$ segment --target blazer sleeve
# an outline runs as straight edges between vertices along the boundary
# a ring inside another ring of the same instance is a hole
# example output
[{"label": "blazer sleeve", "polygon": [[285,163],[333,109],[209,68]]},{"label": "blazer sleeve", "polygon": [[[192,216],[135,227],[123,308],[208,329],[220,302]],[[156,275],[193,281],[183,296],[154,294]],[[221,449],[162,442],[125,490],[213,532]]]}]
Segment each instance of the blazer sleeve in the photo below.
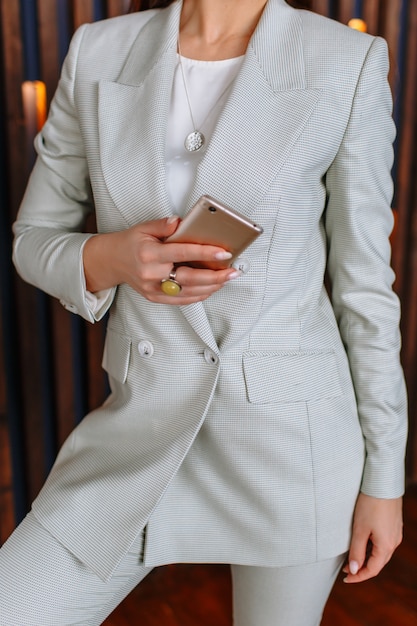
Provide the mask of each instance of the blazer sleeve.
[{"label": "blazer sleeve", "polygon": [[326,176],[328,200],[326,212],[326,226],[329,250],[328,269],[332,287],[332,299],[342,338],[348,355],[356,396],[360,421],[366,447],[366,457],[362,486],[362,492],[374,497],[391,498],[401,496],[404,488],[404,460],[407,424],[406,395],[403,374],[399,359],[400,345],[399,323],[400,309],[398,299],[392,289],[394,274],[390,266],[390,250],[389,237],[394,222],[390,204],[392,197],[392,183],[390,173],[393,160],[392,143],[396,134],[391,116],[392,100],[387,78],[388,64],[387,46],[384,40],[376,38],[371,45],[358,82],[349,120],[339,151]]},{"label": "blazer sleeve", "polygon": [[92,322],[101,318],[109,308],[114,297],[115,288],[98,294],[99,307],[96,297],[86,291],[82,258],[83,248],[88,238],[94,235],[82,232],[86,218],[94,209],[87,162],[78,122],[73,92],[78,56],[86,25],[83,25],[74,35],[62,71],[58,87],[50,108],[49,118],[35,140],[35,146],[38,156],[13,229],[15,236],[13,258],[17,270],[23,279],[59,299],[66,308]]}]

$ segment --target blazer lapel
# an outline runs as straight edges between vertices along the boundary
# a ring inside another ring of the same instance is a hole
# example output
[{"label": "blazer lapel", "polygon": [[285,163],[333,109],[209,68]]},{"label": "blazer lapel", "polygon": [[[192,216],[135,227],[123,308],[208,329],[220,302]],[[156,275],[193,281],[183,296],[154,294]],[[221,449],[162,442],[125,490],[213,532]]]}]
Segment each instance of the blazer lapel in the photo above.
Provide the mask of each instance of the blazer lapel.
[{"label": "blazer lapel", "polygon": [[311,115],[320,96],[320,91],[306,88],[301,21],[298,12],[291,8],[282,0],[269,0],[248,47],[242,67],[236,79],[199,167],[194,187],[189,197],[189,208],[204,193],[209,194],[245,214],[249,215],[281,168]]},{"label": "blazer lapel", "polygon": [[181,310],[184,316],[194,331],[211,350],[217,354],[219,354],[219,348],[217,344],[211,327],[205,311],[203,302],[198,302],[193,304],[181,306]]},{"label": "blazer lapel", "polygon": [[165,141],[166,123],[170,101],[173,76],[176,62],[177,39],[181,6],[180,2],[174,2],[167,10],[159,11],[146,23],[136,38],[121,74],[115,82],[104,80],[99,84],[99,127],[101,164],[107,188],[116,206],[130,226],[145,220],[156,219],[172,214],[172,209],[165,184]]},{"label": "blazer lapel", "polygon": [[[99,126],[102,169],[108,190],[116,206],[130,226],[141,222],[170,215],[173,211],[166,187],[165,170],[165,155],[166,125],[176,62],[177,42],[181,4],[175,1],[168,9],[158,12],[143,28],[137,38],[117,82],[101,81],[99,88]],[[199,337],[214,351],[219,352],[202,303],[181,307],[185,317]]]}]

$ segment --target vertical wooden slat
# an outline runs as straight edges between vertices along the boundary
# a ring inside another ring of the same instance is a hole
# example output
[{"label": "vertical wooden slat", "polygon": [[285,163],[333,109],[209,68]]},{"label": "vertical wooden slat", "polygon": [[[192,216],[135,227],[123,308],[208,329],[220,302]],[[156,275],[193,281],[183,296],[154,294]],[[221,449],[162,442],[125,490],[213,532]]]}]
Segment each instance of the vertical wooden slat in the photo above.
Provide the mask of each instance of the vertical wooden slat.
[{"label": "vertical wooden slat", "polygon": [[402,78],[403,86],[403,98],[401,110],[401,134],[398,149],[397,188],[396,201],[398,209],[398,220],[395,245],[393,253],[393,263],[397,276],[396,287],[403,303],[403,314],[402,319],[403,341],[402,359],[409,389],[410,429],[408,464],[410,480],[417,481],[417,430],[416,426],[417,414],[416,378],[417,368],[417,347],[415,338],[416,310],[415,281],[417,281],[417,241],[415,235],[415,223],[417,212],[417,199],[415,193],[415,164],[417,160],[417,116],[416,112],[417,92],[416,78],[417,74],[417,3],[407,3],[407,48],[405,58],[406,62]]},{"label": "vertical wooden slat", "polygon": [[59,47],[57,23],[57,5],[56,0],[37,0],[38,14],[39,35],[40,53],[41,75],[46,85],[48,101],[50,101],[56,86],[60,70]]},{"label": "vertical wooden slat", "polygon": [[364,0],[354,0],[354,4],[353,15],[354,18],[358,18],[362,19],[363,17],[363,8]]},{"label": "vertical wooden slat", "polygon": [[398,46],[400,30],[400,19],[402,0],[390,0],[390,2],[385,5],[384,20],[382,27],[383,36],[387,41],[390,53],[390,67],[389,80],[394,93],[395,95],[395,86],[397,73],[396,52],[398,50]]},{"label": "vertical wooden slat", "polygon": [[6,402],[5,365],[4,361],[5,347],[3,342],[4,328],[2,312],[2,308],[0,306],[0,416],[6,416]]},{"label": "vertical wooden slat", "polygon": [[375,35],[379,33],[379,26],[380,4],[380,0],[365,0],[363,7],[363,14],[362,18],[366,22],[368,31],[370,34]]},{"label": "vertical wooden slat", "polygon": [[105,324],[102,322],[92,325],[87,325],[87,348],[88,372],[95,372],[95,376],[90,376],[88,388],[88,404],[90,408],[99,406],[104,400],[108,394],[108,386],[107,379],[101,367],[102,353],[104,344],[105,328]]},{"label": "vertical wooden slat", "polygon": [[329,16],[329,0],[312,0],[311,10],[312,8],[312,10],[325,16]]},{"label": "vertical wooden slat", "polygon": [[130,0],[107,0],[107,17],[113,17],[121,15],[127,13],[130,4]]},{"label": "vertical wooden slat", "polygon": [[[61,444],[75,424],[73,417],[73,404],[74,386],[71,368],[67,364],[71,362],[71,349],[70,316],[57,301],[51,299],[49,303],[50,323],[50,334],[52,346],[53,371],[51,373],[50,393],[53,394],[54,410],[54,432],[50,434],[49,445],[54,445],[56,454],[59,444]],[[38,0],[38,21],[41,67],[41,78],[46,83],[49,102],[53,96],[60,72],[60,48],[58,22],[58,5],[56,0]]]},{"label": "vertical wooden slat", "polygon": [[399,213],[396,239],[398,243],[394,251],[393,261],[397,274],[397,288],[401,296],[405,291],[405,267],[408,249],[408,241],[412,207],[411,182],[414,178],[413,167],[415,160],[415,153],[414,130],[416,122],[416,115],[417,87],[415,79],[417,72],[417,6],[409,11],[408,18],[406,65],[405,74],[402,78],[403,84],[403,99],[401,112],[404,123],[399,145],[399,162],[397,184],[397,200]]},{"label": "vertical wooden slat", "polygon": [[[409,279],[407,282],[408,298],[407,305],[407,313],[405,331],[408,345],[405,349],[405,356],[404,363],[409,384],[410,422],[410,430],[409,453],[408,459],[409,467],[409,473],[413,482],[417,482],[417,387],[416,383],[417,377],[417,178],[414,174],[413,180],[412,199],[413,210],[411,215],[410,236],[410,254],[407,272]],[[417,123],[414,128],[414,146],[417,147]],[[417,157],[415,148],[414,159]],[[417,38],[417,31],[414,36]]]},{"label": "vertical wooden slat", "polygon": [[[7,162],[7,196],[8,206],[3,208],[8,214],[2,218],[1,228],[7,229],[8,234],[4,233],[4,238],[8,245],[7,250],[10,255],[10,225],[16,213],[26,179],[26,173],[21,162],[22,147],[26,145],[23,123],[23,112],[20,87],[23,76],[23,54],[20,30],[20,13],[18,3],[1,0],[0,7],[1,40],[3,69],[2,76],[2,107],[4,115],[4,137]],[[15,380],[15,389],[9,380],[8,401],[9,406],[8,425],[12,456],[15,516],[18,520],[24,515],[26,507],[26,458],[24,454],[24,437],[21,408],[24,390],[20,385],[20,380]],[[8,340],[11,332],[14,345],[13,363],[9,362],[9,377],[18,375],[17,363],[20,353],[21,337],[14,336],[14,328],[7,328]],[[14,322],[17,323],[21,301],[2,303],[8,307],[13,306],[15,310]],[[9,281],[11,286],[13,281],[10,268]],[[10,361],[10,357],[6,354],[6,358]],[[6,295],[10,297],[10,292]]]},{"label": "vertical wooden slat", "polygon": [[[12,481],[11,434],[8,422],[12,423],[15,411],[12,407],[12,399],[6,388],[6,377],[11,376],[11,370],[16,371],[10,362],[11,352],[11,343],[6,344],[10,338],[9,320],[11,313],[8,303],[11,299],[10,293],[11,289],[10,270],[10,241],[6,233],[10,227],[7,212],[7,178],[5,174],[6,157],[5,152],[4,129],[0,125],[0,261],[0,545],[7,538],[14,525],[14,510]],[[4,119],[3,103],[0,99],[0,119]],[[0,60],[4,53],[0,48]]]},{"label": "vertical wooden slat", "polygon": [[338,12],[337,15],[337,19],[344,24],[347,24],[351,18],[353,18],[355,14],[355,0],[344,0],[341,2],[339,2]]},{"label": "vertical wooden slat", "polygon": [[94,19],[94,5],[93,0],[73,0],[74,24],[75,29],[83,23],[91,23]]},{"label": "vertical wooden slat", "polygon": [[[35,472],[30,474],[33,481],[32,497],[36,494],[44,479],[45,472],[51,467],[56,454],[55,433],[55,397],[51,382],[53,375],[52,358],[53,348],[51,340],[50,298],[39,290],[29,291],[26,286],[25,291],[30,297],[35,298],[34,318],[35,322],[31,321],[34,331],[33,336],[33,345],[36,351],[37,361],[36,375],[35,379],[37,396],[40,410],[36,414],[42,428],[36,432],[32,430],[35,423],[28,421],[26,427],[28,444],[32,453],[29,459],[30,463],[34,462]],[[31,0],[20,0],[23,39],[24,45],[24,76],[26,80],[37,80],[42,78],[42,74],[40,58],[39,16],[37,10],[37,4]],[[34,163],[35,157],[33,142],[36,129],[25,119],[25,129],[29,146],[28,154],[30,167]],[[29,345],[24,345],[25,354],[31,349]],[[38,455],[42,455],[42,464]]]},{"label": "vertical wooden slat", "polygon": [[0,545],[4,542],[11,533],[15,525],[14,506],[12,483],[12,469],[11,450],[6,418],[4,413],[0,415]]},{"label": "vertical wooden slat", "polygon": [[23,53],[20,29],[20,17],[19,6],[17,2],[9,2],[2,0],[0,5],[1,15],[4,71],[4,99],[7,128],[7,144],[9,149],[10,175],[9,183],[10,199],[12,215],[16,214],[21,197],[27,174],[21,163],[21,150],[25,142],[25,133],[23,123],[23,111],[21,95],[21,85],[23,78]]},{"label": "vertical wooden slat", "polygon": [[[13,339],[16,337],[16,326],[12,327],[13,314],[12,305],[12,285],[10,255],[11,245],[9,233],[10,227],[7,208],[7,187],[5,143],[5,134],[4,127],[0,125],[0,546],[13,529],[15,521],[15,501],[13,495],[16,491],[20,493],[18,509],[23,509],[24,481],[23,462],[23,443],[19,431],[21,423],[21,413],[17,389],[12,393],[10,389],[12,377],[17,379],[17,362]],[[0,100],[0,119],[4,119],[3,100]],[[3,50],[0,48],[0,59],[3,59]]]},{"label": "vertical wooden slat", "polygon": [[[45,451],[43,438],[44,430],[43,418],[45,409],[43,392],[45,388],[43,376],[42,360],[43,354],[40,339],[44,326],[36,314],[44,307],[46,297],[17,278],[16,283],[16,304],[19,329],[19,345],[22,397],[24,416],[24,427],[27,473],[27,481],[29,501],[36,496],[44,480],[44,467]],[[22,62],[25,57],[21,39],[21,20],[25,16],[14,13],[14,27],[21,46],[20,59],[13,58],[13,65],[6,74],[9,84],[5,98],[19,103],[17,111],[22,111],[22,98],[21,87],[23,80],[36,78],[33,73],[37,73],[37,61],[26,54],[26,63]],[[18,186],[11,182],[11,201],[12,217],[16,214],[34,159],[34,151],[32,146],[28,155],[21,149],[16,153],[14,143],[9,137],[8,143],[10,168],[12,172],[19,171],[21,179]],[[20,127],[25,144],[32,144],[33,140],[25,123],[22,113],[13,117]],[[30,36],[32,47],[36,41],[35,24],[26,20],[26,25],[31,31],[26,30],[26,36]],[[27,11],[31,7],[26,3],[21,5]],[[13,124],[9,124],[9,129],[13,129]],[[18,148],[23,144],[16,143]],[[17,2],[9,5],[17,5]]]},{"label": "vertical wooden slat", "polygon": [[[17,297],[18,319],[20,334],[20,360],[21,378],[19,382],[21,389],[25,421],[25,445],[27,468],[27,481],[29,493],[29,500],[33,500],[41,487],[44,477],[44,454],[43,443],[40,435],[43,430],[42,415],[43,407],[40,392],[41,384],[40,353],[41,347],[38,341],[38,329],[36,315],[37,304],[36,299],[36,291],[24,284],[18,279]],[[31,316],[27,315],[30,310]]]},{"label": "vertical wooden slat", "polygon": [[54,372],[53,385],[55,390],[56,402],[56,428],[57,446],[60,446],[67,437],[75,426],[74,393],[74,382],[72,366],[72,346],[71,323],[71,314],[63,308],[57,300],[53,300],[51,304],[52,316],[52,324],[51,331],[53,343],[55,347],[54,354]]}]

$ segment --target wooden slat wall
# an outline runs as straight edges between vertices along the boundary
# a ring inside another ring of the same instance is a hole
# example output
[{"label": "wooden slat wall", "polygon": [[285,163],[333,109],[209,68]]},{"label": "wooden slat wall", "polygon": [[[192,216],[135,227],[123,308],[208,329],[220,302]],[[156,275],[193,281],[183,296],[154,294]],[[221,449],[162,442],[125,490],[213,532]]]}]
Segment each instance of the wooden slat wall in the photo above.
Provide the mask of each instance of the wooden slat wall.
[{"label": "wooden slat wall", "polygon": [[403,332],[403,350],[402,359],[408,384],[410,413],[410,430],[408,464],[408,471],[410,478],[417,482],[417,278],[417,179],[416,175],[417,153],[417,26],[417,3],[412,1],[412,9],[405,20],[407,35],[404,53],[404,74],[402,99],[399,106],[401,115],[401,133],[398,145],[398,158],[396,206],[398,211],[398,222],[394,252],[394,268],[397,273],[397,290],[402,300],[403,312],[402,328]]},{"label": "wooden slat wall", "polygon": [[[20,369],[19,348],[17,329],[17,318],[20,305],[18,287],[13,294],[12,271],[10,260],[10,238],[2,231],[1,246],[1,314],[3,345],[4,350],[0,363],[0,376],[5,381],[4,394],[0,400],[1,411],[2,441],[1,452],[6,450],[5,425],[9,426],[7,433],[13,444],[16,462],[6,454],[0,458],[1,480],[2,481],[0,530],[2,534],[12,529],[13,521],[10,509],[5,507],[12,501],[11,485],[5,480],[13,475],[15,485],[20,487],[13,492],[13,503],[19,517],[25,504],[21,486],[25,478],[26,464],[23,457],[24,443],[20,435],[24,411],[23,406],[24,391],[21,385],[21,377],[24,372],[24,363]],[[1,156],[5,166],[2,170],[1,191],[1,229],[9,231],[11,219],[20,199],[26,180],[26,173],[22,165],[22,155],[25,151],[26,141],[22,122],[23,116],[20,87],[23,72],[22,49],[19,8],[18,3],[2,0],[0,7],[0,22],[3,45],[1,52],[2,68],[1,98],[3,118]],[[26,337],[26,325],[21,330],[20,340],[22,344]],[[28,411],[27,420],[32,417]]]},{"label": "wooden slat wall", "polygon": [[[37,39],[38,64],[29,64],[25,54],[25,42],[22,36],[22,21],[32,0],[0,0],[0,88],[1,96],[0,115],[0,177],[1,216],[0,227],[0,542],[6,538],[39,490],[59,446],[85,412],[101,403],[108,390],[100,366],[105,324],[90,325],[64,310],[58,303],[22,282],[15,274],[10,262],[11,239],[10,228],[16,214],[34,156],[26,135],[21,95],[21,84],[26,79],[38,78],[46,82],[49,100],[59,77],[60,67],[71,33],[81,23],[118,15],[127,10],[130,0],[36,0],[36,23],[31,25]],[[395,111],[400,131],[396,146],[396,188],[395,205],[397,217],[393,260],[397,276],[396,288],[403,301],[404,366],[410,389],[410,420],[411,432],[407,472],[411,481],[417,481],[417,392],[413,385],[417,372],[417,183],[413,170],[417,161],[417,117],[415,104],[417,100],[417,3],[413,0],[294,0],[293,4],[301,5],[345,23],[352,17],[362,17],[367,22],[369,33],[383,35],[389,42],[392,63],[390,80],[396,100]]]}]

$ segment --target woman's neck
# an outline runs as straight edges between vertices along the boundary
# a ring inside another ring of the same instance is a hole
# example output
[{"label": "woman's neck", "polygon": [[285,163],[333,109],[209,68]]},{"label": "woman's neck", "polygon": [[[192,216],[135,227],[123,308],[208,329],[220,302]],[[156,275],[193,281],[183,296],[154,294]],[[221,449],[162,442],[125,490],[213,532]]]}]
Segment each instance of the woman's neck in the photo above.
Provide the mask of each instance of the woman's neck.
[{"label": "woman's neck", "polygon": [[240,56],[245,53],[250,37],[255,29],[264,8],[268,0],[183,0],[183,6],[180,25],[180,35],[181,51],[184,56],[201,60],[218,60]]}]

